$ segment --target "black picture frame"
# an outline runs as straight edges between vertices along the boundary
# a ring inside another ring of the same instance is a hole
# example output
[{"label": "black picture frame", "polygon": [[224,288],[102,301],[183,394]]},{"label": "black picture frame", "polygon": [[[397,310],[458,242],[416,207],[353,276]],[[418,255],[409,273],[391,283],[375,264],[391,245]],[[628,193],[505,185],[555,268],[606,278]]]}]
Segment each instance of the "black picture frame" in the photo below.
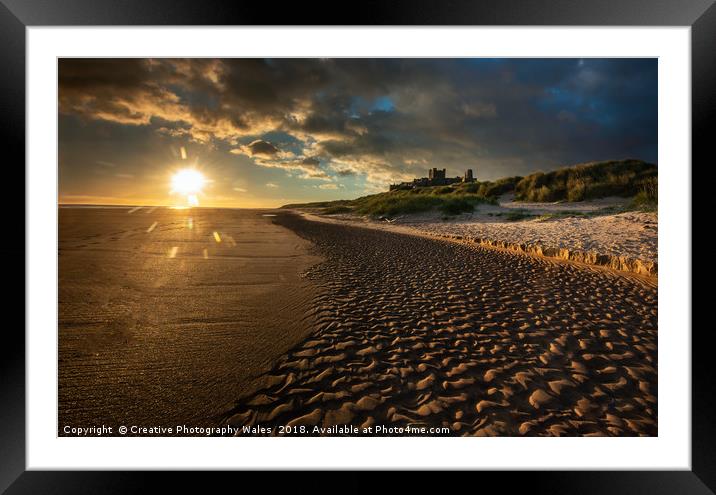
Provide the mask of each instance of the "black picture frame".
[{"label": "black picture frame", "polygon": [[[712,139],[707,130],[716,110],[716,68],[714,52],[716,45],[716,7],[713,0],[520,0],[366,1],[351,6],[335,2],[283,3],[177,0],[0,0],[0,129],[6,166],[15,175],[13,184],[25,184],[24,172],[18,164],[25,163],[25,29],[30,26],[151,25],[360,25],[418,25],[669,26],[691,26],[692,109],[692,163],[708,163]],[[716,424],[712,415],[716,399],[707,332],[692,332],[692,471],[620,471],[480,473],[480,485],[509,478],[510,491],[521,490],[540,493],[630,493],[716,493]],[[42,472],[25,470],[25,340],[18,324],[4,327],[0,382],[0,489],[9,494],[30,493],[128,493],[149,491],[154,484],[165,486],[167,479],[191,489],[190,473],[106,472]],[[15,240],[0,248],[19,278],[25,255],[25,220],[17,212],[5,216],[3,227]],[[4,299],[7,314],[19,314],[25,300],[25,291],[7,281],[5,285],[13,288]],[[342,478],[339,490],[371,489],[360,473],[349,473]],[[403,491],[421,488],[425,476],[417,474],[389,479]],[[293,473],[291,483],[317,482],[306,473]],[[212,477],[212,484],[224,483],[229,474],[203,473]],[[24,188],[13,188],[19,204],[25,205]],[[692,329],[683,328],[685,339]],[[690,251],[691,240],[684,240]]]}]

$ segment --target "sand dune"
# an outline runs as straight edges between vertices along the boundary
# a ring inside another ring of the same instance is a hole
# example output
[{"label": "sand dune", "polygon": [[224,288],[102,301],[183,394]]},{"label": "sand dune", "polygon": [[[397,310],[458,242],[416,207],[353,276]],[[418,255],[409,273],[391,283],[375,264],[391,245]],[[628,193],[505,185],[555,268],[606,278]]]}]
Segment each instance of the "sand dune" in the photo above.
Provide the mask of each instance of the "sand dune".
[{"label": "sand dune", "polygon": [[492,249],[337,224],[312,222],[286,212],[274,219],[312,242],[325,261],[310,268],[307,276],[320,288],[315,301],[315,332],[281,358],[264,378],[266,386],[241,400],[226,414],[225,422],[233,426],[271,426],[406,425],[447,426],[452,435],[657,435],[657,291],[654,283],[604,270]]},{"label": "sand dune", "polygon": [[[604,198],[574,203],[536,203],[514,202],[512,193],[501,197],[498,205],[480,204],[475,212],[458,215],[446,220],[444,214],[435,211],[399,216],[388,222],[348,213],[329,215],[320,215],[320,209],[303,209],[312,218],[328,222],[356,223],[384,230],[467,240],[489,246],[499,246],[530,253],[573,260],[656,277],[658,270],[658,218],[655,212],[623,211],[628,205],[628,200],[621,198]],[[510,221],[506,215],[522,212],[527,215],[524,220]]]}]

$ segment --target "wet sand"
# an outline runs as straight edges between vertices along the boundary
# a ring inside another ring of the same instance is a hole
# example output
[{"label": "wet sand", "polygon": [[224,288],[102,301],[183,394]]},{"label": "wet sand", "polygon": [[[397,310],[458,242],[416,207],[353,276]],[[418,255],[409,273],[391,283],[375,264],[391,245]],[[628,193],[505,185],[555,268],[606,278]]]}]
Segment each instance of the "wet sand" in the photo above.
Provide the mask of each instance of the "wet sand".
[{"label": "wet sand", "polygon": [[262,376],[280,356],[305,339],[314,326],[308,310],[315,295],[312,283],[300,274],[321,259],[307,253],[310,244],[256,210],[238,210],[142,208],[61,208],[59,212],[59,433],[67,424],[75,427],[131,425],[158,426],[184,424],[203,426],[218,424],[220,414],[239,397],[261,385]]},{"label": "wet sand", "polygon": [[308,276],[319,288],[315,301],[315,332],[280,359],[266,377],[266,387],[238,400],[224,422],[235,427],[262,427],[296,426],[328,428],[344,425],[448,427],[450,435],[549,435],[592,436],[657,435],[657,282],[604,269],[499,250],[341,224],[311,221],[283,211],[274,220],[315,244],[315,252],[326,260],[308,269]]}]

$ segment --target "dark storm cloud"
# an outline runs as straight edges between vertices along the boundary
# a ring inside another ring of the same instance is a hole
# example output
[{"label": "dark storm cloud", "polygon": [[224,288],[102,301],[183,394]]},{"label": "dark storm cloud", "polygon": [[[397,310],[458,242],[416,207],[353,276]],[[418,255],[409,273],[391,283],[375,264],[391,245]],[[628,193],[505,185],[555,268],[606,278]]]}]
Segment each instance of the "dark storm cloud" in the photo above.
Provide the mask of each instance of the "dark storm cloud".
[{"label": "dark storm cloud", "polygon": [[[452,175],[466,168],[477,169],[479,178],[528,173],[533,170],[584,161],[630,157],[656,161],[657,115],[657,61],[653,59],[384,59],[171,59],[149,60],[127,59],[63,59],[60,63],[60,111],[89,121],[98,120],[143,127],[171,136],[184,137],[249,156],[259,165],[297,171],[304,177],[365,174],[370,182],[383,182],[425,173],[430,166],[447,167]],[[277,146],[266,135],[283,135],[291,146]]]},{"label": "dark storm cloud", "polygon": [[280,152],[274,145],[266,141],[260,140],[256,140],[247,145],[248,150],[252,156],[257,155],[271,156],[275,155]]},{"label": "dark storm cloud", "polygon": [[316,158],[312,157],[308,157],[303,159],[301,163],[306,166],[311,167],[318,167],[320,163],[320,161]]}]

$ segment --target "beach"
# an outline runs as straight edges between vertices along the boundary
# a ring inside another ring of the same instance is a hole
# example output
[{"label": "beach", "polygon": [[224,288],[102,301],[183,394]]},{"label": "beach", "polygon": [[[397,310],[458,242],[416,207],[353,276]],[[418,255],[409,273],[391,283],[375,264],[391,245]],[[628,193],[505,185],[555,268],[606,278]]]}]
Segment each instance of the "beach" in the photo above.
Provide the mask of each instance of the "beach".
[{"label": "beach", "polygon": [[514,194],[505,194],[493,204],[480,204],[475,211],[449,217],[435,211],[381,218],[351,214],[324,215],[317,209],[304,208],[299,210],[317,221],[356,224],[378,229],[475,243],[555,258],[566,259],[654,277],[658,276],[658,216],[656,212],[647,212],[629,209],[629,198],[610,197],[578,202],[536,203],[514,201]]},{"label": "beach", "polygon": [[312,312],[315,326],[311,335],[279,359],[266,376],[266,385],[239,400],[225,415],[224,423],[248,432],[279,433],[282,426],[320,435],[346,424],[361,427],[425,427],[446,435],[495,436],[657,436],[657,279],[605,268],[471,244],[448,242],[426,236],[335,221],[319,221],[282,210],[272,220],[313,244],[312,252],[324,260],[307,269],[307,277],[317,286]]},{"label": "beach", "polygon": [[128,208],[63,208],[59,209],[59,428],[72,427],[135,425],[158,431],[164,426],[232,427],[237,434],[260,435],[294,434],[353,435],[360,428],[372,427],[377,435],[405,435],[403,428],[425,428],[432,435],[524,436],[657,435],[657,293],[656,278],[474,244],[451,242],[416,232],[391,231],[353,222],[321,221],[287,210]]},{"label": "beach", "polygon": [[132,425],[146,426],[217,425],[228,404],[261,385],[262,376],[281,355],[301,342],[314,329],[309,309],[314,297],[313,284],[301,274],[320,259],[308,253],[309,243],[285,228],[271,222],[270,211],[254,210],[208,209],[60,207],[59,212],[59,321],[58,348],[59,434],[66,425],[76,427]]}]

